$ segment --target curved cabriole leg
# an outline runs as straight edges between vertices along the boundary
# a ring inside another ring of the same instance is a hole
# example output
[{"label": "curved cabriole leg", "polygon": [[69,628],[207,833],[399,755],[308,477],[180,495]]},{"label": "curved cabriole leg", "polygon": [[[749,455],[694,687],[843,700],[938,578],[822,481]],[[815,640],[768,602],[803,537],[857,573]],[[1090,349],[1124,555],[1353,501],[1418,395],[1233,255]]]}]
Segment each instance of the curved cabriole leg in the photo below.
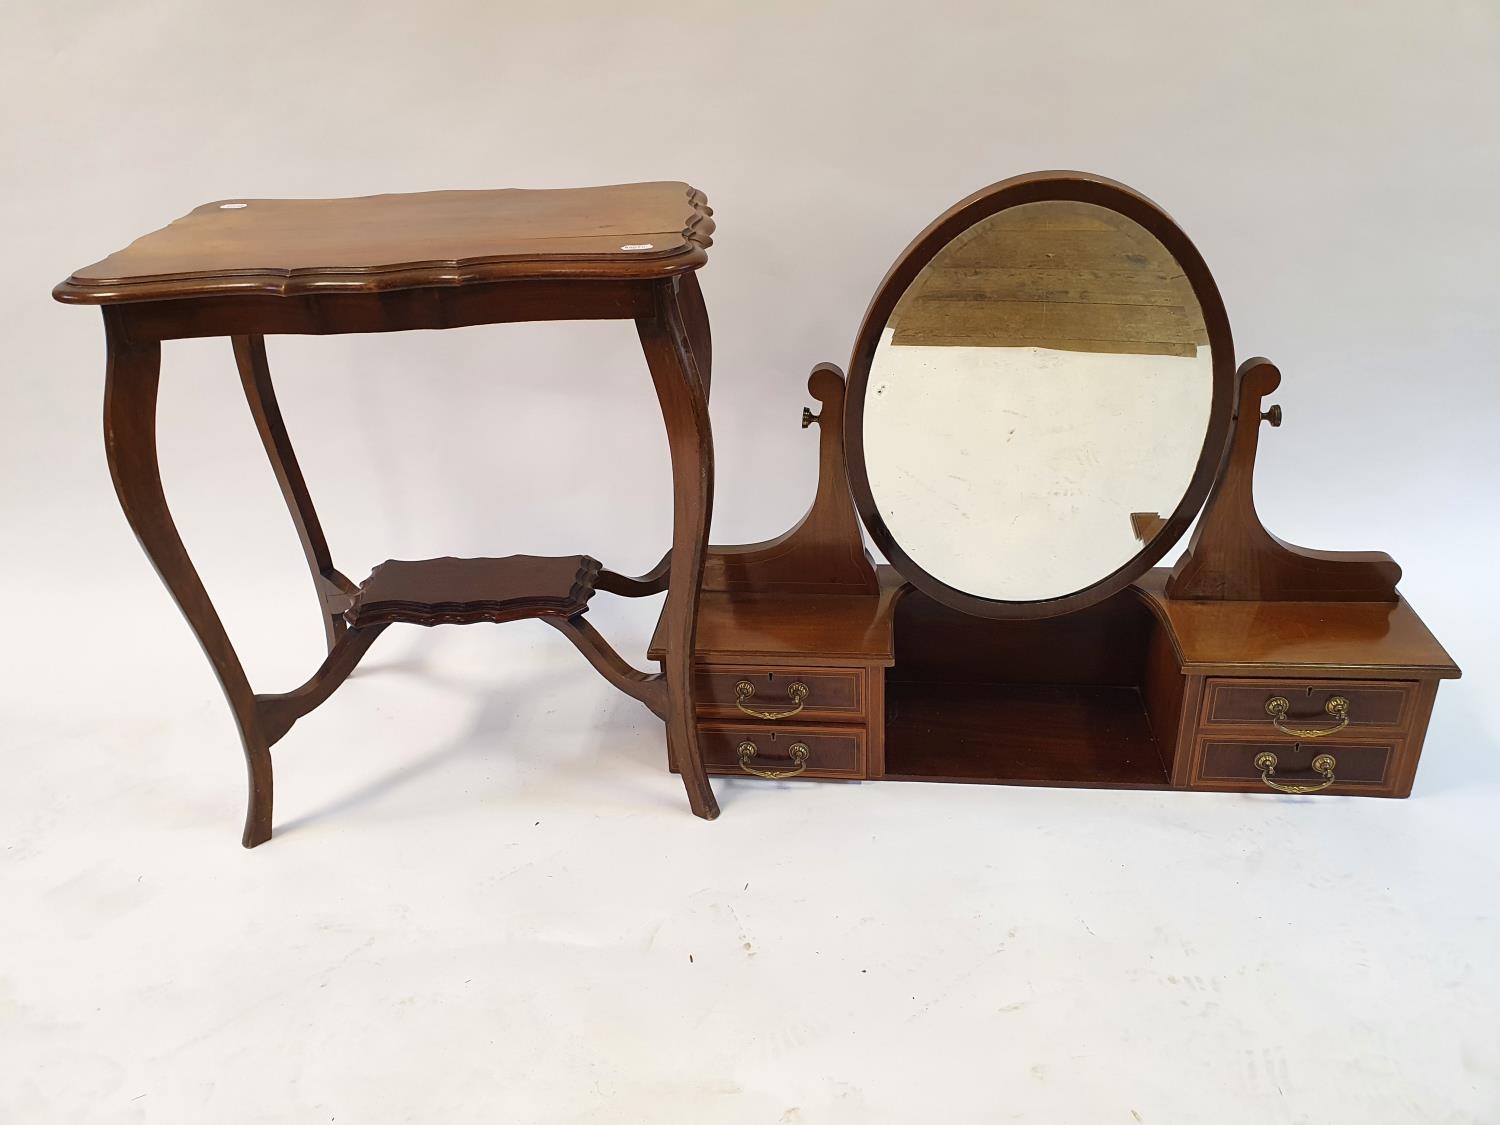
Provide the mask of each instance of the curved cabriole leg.
[{"label": "curved cabriole leg", "polygon": [[184,547],[167,506],[160,479],[156,438],[156,409],[159,381],[160,346],[158,342],[135,343],[127,341],[119,324],[107,316],[108,358],[104,414],[105,445],[111,473],[121,506],[142,547],[196,635],[221,684],[240,731],[249,773],[249,800],[242,842],[247,849],[270,839],[273,801],[272,766],[268,743],[257,719],[255,697],[216,611]]},{"label": "curved cabriole leg", "polygon": [[696,272],[690,272],[680,277],[678,293],[680,309],[685,330],[706,402],[711,396],[712,351],[710,325],[706,304]]},{"label": "curved cabriole leg", "polygon": [[327,649],[331,654],[347,628],[343,616],[357,587],[332,565],[331,554],[285,426],[270,376],[263,336],[233,336],[233,348],[246,400],[301,542],[321,606]]},{"label": "curved cabriole leg", "polygon": [[674,280],[656,285],[656,316],[636,323],[660,403],[668,434],[674,491],[674,516],[666,604],[664,609],[666,654],[665,661],[668,752],[683,779],[694,814],[711,820],[720,812],[703,766],[695,722],[694,661],[698,602],[706,551],[713,486],[713,451],[706,396],[678,299],[678,283]]}]

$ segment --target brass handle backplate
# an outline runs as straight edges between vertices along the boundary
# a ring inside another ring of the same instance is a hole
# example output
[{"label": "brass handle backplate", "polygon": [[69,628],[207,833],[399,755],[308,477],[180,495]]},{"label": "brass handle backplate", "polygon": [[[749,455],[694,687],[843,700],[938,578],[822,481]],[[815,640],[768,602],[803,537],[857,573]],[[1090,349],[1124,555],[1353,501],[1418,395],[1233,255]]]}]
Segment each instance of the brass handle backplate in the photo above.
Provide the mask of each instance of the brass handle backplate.
[{"label": "brass handle backplate", "polygon": [[1328,788],[1335,783],[1336,759],[1328,754],[1321,754],[1314,758],[1310,767],[1325,779],[1320,783],[1312,785],[1289,784],[1276,780],[1274,776],[1278,761],[1277,755],[1270,752],[1261,752],[1254,760],[1255,767],[1261,771],[1261,778],[1265,785],[1280,792],[1291,794],[1306,794],[1318,792]]},{"label": "brass handle backplate", "polygon": [[1296,739],[1314,739],[1328,736],[1344,729],[1350,722],[1349,701],[1341,696],[1333,696],[1325,703],[1325,711],[1339,720],[1333,727],[1301,729],[1286,726],[1284,720],[1291,703],[1284,697],[1275,696],[1268,700],[1265,706],[1266,712],[1272,716],[1273,724],[1281,733]]},{"label": "brass handle backplate", "polygon": [[802,773],[807,767],[810,753],[809,748],[802,742],[793,743],[789,749],[789,755],[795,768],[788,770],[763,770],[752,767],[749,763],[759,753],[756,744],[748,740],[740,743],[736,749],[740,768],[745,772],[765,779],[778,780],[795,776]]},{"label": "brass handle backplate", "polygon": [[756,688],[749,680],[739,680],[735,686],[736,707],[743,713],[758,719],[774,721],[794,716],[801,712],[809,693],[808,685],[799,681],[794,682],[787,687],[787,696],[795,705],[792,709],[780,711],[763,711],[746,706],[746,701],[754,697]]}]

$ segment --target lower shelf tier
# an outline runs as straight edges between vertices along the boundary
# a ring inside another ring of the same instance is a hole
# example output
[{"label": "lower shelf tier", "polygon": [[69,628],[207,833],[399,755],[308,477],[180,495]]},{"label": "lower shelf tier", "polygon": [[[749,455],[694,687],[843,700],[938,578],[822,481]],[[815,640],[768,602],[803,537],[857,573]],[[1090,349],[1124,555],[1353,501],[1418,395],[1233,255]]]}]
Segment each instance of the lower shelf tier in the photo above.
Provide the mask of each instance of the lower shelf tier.
[{"label": "lower shelf tier", "polygon": [[355,595],[344,619],[353,627],[397,623],[433,626],[440,624],[497,623],[536,617],[572,617],[585,612],[602,564],[587,556],[553,557],[514,555],[508,557],[463,559],[451,557],[411,561],[393,560],[377,565]]},{"label": "lower shelf tier", "polygon": [[885,731],[885,777],[892,779],[980,782],[1114,788],[1163,788],[1169,783],[1140,692],[1132,687],[1066,684],[966,684],[888,681],[886,685]]}]

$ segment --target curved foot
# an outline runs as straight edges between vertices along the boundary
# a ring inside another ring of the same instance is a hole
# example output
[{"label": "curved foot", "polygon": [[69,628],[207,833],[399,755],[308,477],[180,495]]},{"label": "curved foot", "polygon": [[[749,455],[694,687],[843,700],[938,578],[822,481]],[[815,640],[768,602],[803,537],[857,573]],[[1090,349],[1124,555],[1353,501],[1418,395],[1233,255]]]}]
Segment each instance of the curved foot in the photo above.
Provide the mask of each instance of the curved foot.
[{"label": "curved foot", "polygon": [[258,720],[255,698],[233,646],[178,534],[163,492],[157,455],[156,412],[159,383],[160,344],[128,342],[106,309],[108,352],[104,413],[104,434],[108,463],[121,507],[139,542],[198,639],[217,676],[240,731],[249,777],[248,807],[242,841],[247,848],[255,846],[270,838],[273,802],[272,765],[267,737]]},{"label": "curved foot", "polygon": [[707,404],[707,391],[694,353],[690,327],[684,323],[677,281],[659,283],[654,316],[637,321],[637,328],[666,424],[674,489],[673,543],[668,562],[667,600],[663,612],[665,635],[666,726],[669,758],[680,772],[694,815],[713,820],[719,811],[703,765],[696,724],[694,665],[697,616],[706,552],[713,488],[713,451]]},{"label": "curved foot", "polygon": [[267,776],[266,783],[266,790],[262,795],[252,791],[241,841],[244,848],[250,849],[268,841],[272,836],[271,813],[272,804],[271,781]]}]

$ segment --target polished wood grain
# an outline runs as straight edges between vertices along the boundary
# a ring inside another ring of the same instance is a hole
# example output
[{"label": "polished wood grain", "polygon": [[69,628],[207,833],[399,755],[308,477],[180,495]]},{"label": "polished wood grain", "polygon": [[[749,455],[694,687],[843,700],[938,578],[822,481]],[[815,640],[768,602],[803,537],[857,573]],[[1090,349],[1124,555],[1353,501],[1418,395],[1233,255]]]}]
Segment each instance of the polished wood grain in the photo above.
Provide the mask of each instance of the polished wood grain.
[{"label": "polished wood grain", "polygon": [[1197,696],[1195,689],[1202,683],[1201,679],[1183,675],[1167,630],[1158,622],[1146,638],[1145,660],[1140,681],[1141,692],[1153,738],[1170,783],[1177,786],[1185,781],[1188,748],[1193,736],[1193,718],[1196,714]]},{"label": "polished wood grain", "polygon": [[[700,658],[720,662],[752,656],[776,663],[805,661],[809,654],[817,654],[820,663],[891,662],[893,653],[889,618],[900,581],[873,596],[813,596],[705,593],[700,601],[697,649]],[[665,629],[659,624],[648,650],[648,659],[662,659],[668,646]]]},{"label": "polished wood grain", "polygon": [[886,686],[886,776],[894,779],[935,780],[1116,788],[1162,788],[1167,776],[1154,740],[1140,692],[1136,688],[1113,685],[907,682],[892,679]]},{"label": "polished wood grain", "polygon": [[715,225],[704,194],[681,182],[656,182],[581,189],[441,191],[334,199],[240,199],[211,202],[106,258],[77,271],[53,291],[58,300],[79,303],[109,303],[257,293],[273,295],[371,293],[393,289],[467,285],[507,279],[657,279],[702,267]]},{"label": "polished wood grain", "polygon": [[1238,405],[1227,462],[1213,489],[1189,545],[1166,584],[1167,595],[1176,599],[1255,601],[1396,601],[1401,568],[1383,552],[1330,552],[1297,547],[1277,539],[1263,527],[1254,505],[1253,472],[1262,420],[1280,423],[1279,406],[1262,413],[1261,402],[1281,384],[1280,371],[1267,360],[1257,357],[1244,361],[1236,375]]},{"label": "polished wood grain", "polygon": [[860,726],[814,725],[777,725],[742,722],[730,723],[704,720],[700,725],[705,764],[715,774],[750,777],[741,767],[738,756],[738,746],[747,740],[755,745],[757,752],[751,764],[763,770],[786,770],[794,767],[789,749],[799,743],[809,748],[807,767],[798,777],[810,780],[819,778],[853,780],[865,777],[866,729]]},{"label": "polished wood grain", "polygon": [[441,624],[500,623],[534,617],[572,617],[585,611],[601,566],[589,556],[554,557],[514,555],[501,558],[440,558],[424,560],[390,560],[376,566],[354,596],[345,620],[355,628],[378,624],[407,623],[430,627]]},{"label": "polished wood grain", "polygon": [[1169,597],[1165,592],[1167,572],[1158,568],[1137,583],[1148,604],[1168,625],[1180,663],[1186,670],[1205,675],[1273,675],[1293,668],[1305,675],[1329,675],[1362,678],[1384,677],[1403,673],[1441,678],[1458,678],[1459,668],[1404,598],[1394,602],[1186,600]]},{"label": "polished wood grain", "polygon": [[998,628],[993,620],[964,614],[910,587],[896,602],[893,627],[895,656],[891,679],[957,683],[1001,681],[1012,683],[1094,683],[1133,685],[1140,682],[1148,635],[1153,627],[1153,615],[1130,590],[1087,609],[1059,617],[1011,621]]},{"label": "polished wood grain", "polygon": [[143,300],[129,304],[129,319],[121,326],[133,342],[241,335],[320,335],[450,329],[468,326],[548,320],[650,319],[656,315],[656,301],[651,285],[635,281],[522,280],[518,279],[450,288],[404,288],[372,293],[322,293],[286,296],[233,294],[181,300]]},{"label": "polished wood grain", "polygon": [[817,426],[819,437],[819,466],[814,500],[802,520],[782,535],[763,543],[710,548],[704,579],[704,591],[802,595],[823,594],[873,594],[879,592],[875,569],[858,529],[858,521],[846,483],[843,417],[845,402],[845,379],[838,366],[825,362],[816,366],[809,375],[808,390],[822,408],[816,415],[804,408],[802,427]]},{"label": "polished wood grain", "polygon": [[[669,750],[697,816],[717,816],[696,733],[693,648],[712,494],[713,455],[707,408],[711,346],[706,306],[693,272],[704,260],[714,223],[702,194],[682,184],[649,184],[562,192],[472,192],[307,201],[242,201],[245,207],[208,206],[62,283],[53,293],[61,302],[102,304],[108,347],[104,437],[112,476],[125,516],[213,665],[240,732],[249,773],[249,798],[242,843],[252,848],[272,835],[273,784],[270,748],[344,681],[388,623],[493,622],[538,616],[563,632],[606,680],[665,720]],[[605,570],[588,557],[388,562],[359,587],[336,570],[272,387],[264,336],[283,333],[381,332],[522,321],[629,318],[636,326],[666,427],[673,475],[673,543],[659,570],[637,581]],[[329,653],[314,675],[293,692],[256,695],[173,523],[157,464],[155,422],[162,341],[203,336],[231,336],[246,399],[287,505],[320,598]],[[595,586],[631,597],[667,590],[659,674],[635,670],[581,616]]]},{"label": "polished wood grain", "polygon": [[1388,795],[1401,746],[1392,740],[1376,742],[1322,741],[1296,743],[1215,739],[1204,742],[1193,780],[1198,787],[1241,792],[1263,793],[1269,790],[1255,761],[1259,754],[1269,751],[1277,756],[1275,779],[1296,784],[1316,784],[1324,779],[1311,768],[1312,759],[1326,753],[1336,759],[1336,784],[1325,791],[1328,795]]},{"label": "polished wood grain", "polygon": [[708,820],[717,817],[720,811],[704,770],[697,734],[694,673],[700,597],[713,497],[714,469],[706,384],[693,349],[691,324],[680,302],[680,287],[675,281],[655,287],[656,315],[635,321],[666,425],[673,484],[673,538],[667,563],[667,598],[660,618],[665,647],[661,659],[666,689],[667,754],[681,774],[693,813]]},{"label": "polished wood grain", "polygon": [[241,738],[248,771],[248,797],[242,844],[251,848],[270,838],[273,798],[273,775],[269,739],[261,724],[256,697],[219,616],[181,540],[165,498],[158,461],[156,425],[160,367],[160,346],[154,343],[133,345],[119,332],[120,314],[106,309],[108,354],[104,396],[104,431],[106,455],[120,505],[139,542],[203,648],[228,702]]},{"label": "polished wood grain", "polygon": [[910,588],[897,602],[893,620],[895,662],[885,676],[885,773],[895,777],[1063,785],[1163,786],[1168,774],[1149,718],[1147,653],[1156,621],[1150,610],[1131,591],[1062,617],[1004,621],[967,615]]},{"label": "polished wood grain", "polygon": [[1338,697],[1347,701],[1347,722],[1339,733],[1357,734],[1369,728],[1402,728],[1410,719],[1416,700],[1418,684],[1414,681],[1389,681],[1365,682],[1346,680],[1315,680],[1266,677],[1247,679],[1210,678],[1207,682],[1201,722],[1206,727],[1246,726],[1280,738],[1265,704],[1274,697],[1285,698],[1289,704],[1282,723],[1293,728],[1319,730],[1333,727],[1337,721],[1325,710],[1330,699]]},{"label": "polished wood grain", "polygon": [[[795,710],[795,721],[864,722],[867,708],[866,670],[862,667],[833,667],[782,665],[768,666],[745,664],[700,666],[697,678],[698,714],[703,717],[747,718],[746,708],[762,712],[777,713]],[[792,685],[800,685],[807,690],[800,701],[794,700],[791,691]],[[738,686],[742,683],[750,684],[751,691],[742,696]]]}]

